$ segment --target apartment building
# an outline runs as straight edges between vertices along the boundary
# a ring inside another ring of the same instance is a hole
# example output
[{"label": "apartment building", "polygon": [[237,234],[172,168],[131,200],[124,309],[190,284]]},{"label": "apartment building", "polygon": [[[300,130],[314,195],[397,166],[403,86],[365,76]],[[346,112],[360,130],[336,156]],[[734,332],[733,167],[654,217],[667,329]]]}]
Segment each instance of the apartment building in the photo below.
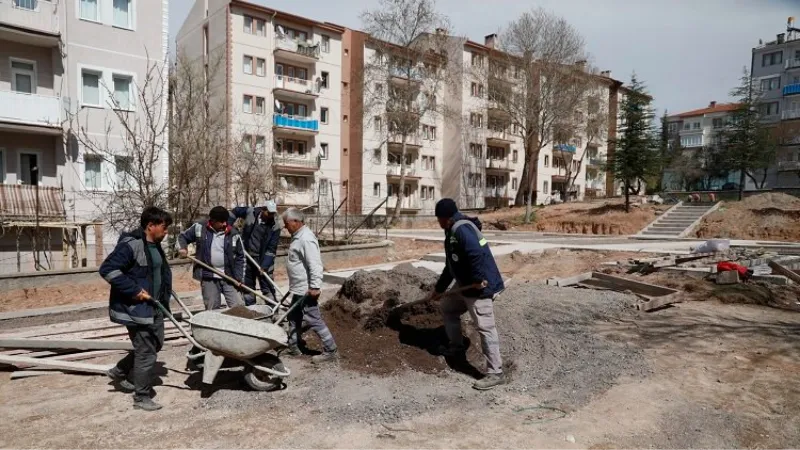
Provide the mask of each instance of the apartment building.
[{"label": "apartment building", "polygon": [[[345,29],[337,25],[307,19],[246,2],[231,0],[197,0],[177,36],[177,50],[192,61],[204,61],[208,69],[208,60],[221,57],[225,63],[215,66],[220,73],[205,74],[218,82],[209,89],[217,101],[227,101],[228,135],[232,142],[242,142],[264,155],[265,164],[270,164],[274,175],[274,186],[262,196],[276,198],[282,206],[307,207],[319,203],[324,210],[341,199],[341,162],[348,152],[341,144],[342,129],[349,126],[350,116],[342,112],[342,36]],[[229,181],[233,178],[228,173],[224,196],[219,201],[229,205],[233,202],[235,186]],[[336,194],[333,201],[329,200],[332,192]]]},{"label": "apartment building", "polygon": [[[133,116],[142,112],[136,102],[137,83],[142,81],[150,69],[159,64],[166,93],[166,73],[168,1],[120,0],[0,0],[0,181],[0,214],[3,220],[30,222],[37,216],[50,221],[84,222],[101,220],[108,191],[126,175],[130,155],[99,156],[68,136],[78,133],[71,126],[80,126],[87,136],[95,137],[113,152],[122,148],[123,134],[113,110],[122,110]],[[8,256],[16,242],[7,235],[0,242],[0,258]],[[166,151],[155,169],[165,181],[168,174]],[[107,229],[99,245],[110,246],[117,240],[113,230]],[[52,239],[53,249],[60,250],[62,237],[59,229]],[[21,270],[32,270],[29,255],[22,255]],[[61,251],[53,251],[53,265],[60,268]],[[93,263],[95,253],[89,245],[88,264]],[[16,271],[16,262],[13,268],[0,267],[0,271]],[[90,227],[88,241],[96,243]]]},{"label": "apartment building", "polygon": [[800,112],[800,29],[795,27],[794,18],[790,17],[787,23],[787,31],[777,35],[775,40],[763,43],[752,49],[751,74],[761,94],[761,111],[764,122],[775,125],[777,132],[781,134],[782,142],[778,152],[776,165],[768,171],[766,188],[800,188]]}]

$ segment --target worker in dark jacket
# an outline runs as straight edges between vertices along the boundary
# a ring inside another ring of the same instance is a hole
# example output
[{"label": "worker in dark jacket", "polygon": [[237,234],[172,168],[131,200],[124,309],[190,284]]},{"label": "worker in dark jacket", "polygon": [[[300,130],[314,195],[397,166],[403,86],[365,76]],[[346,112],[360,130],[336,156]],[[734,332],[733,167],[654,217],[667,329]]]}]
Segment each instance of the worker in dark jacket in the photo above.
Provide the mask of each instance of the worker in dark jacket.
[{"label": "worker in dark jacket", "polygon": [[[274,286],[261,274],[262,270],[272,281],[274,272],[275,259],[281,231],[282,224],[277,215],[277,208],[275,202],[270,200],[266,202],[265,207],[237,207],[233,208],[229,223],[238,218],[244,219],[244,225],[242,231],[242,239],[247,253],[259,264],[256,268],[251,261],[247,261],[244,278],[244,284],[252,289],[255,289],[257,279],[261,291],[265,296],[270,295],[277,301]],[[247,291],[244,295],[245,305],[254,305],[256,301],[255,296]]]},{"label": "worker in dark jacket", "polygon": [[487,375],[472,386],[480,390],[486,390],[505,383],[499,346],[499,340],[493,310],[493,302],[504,288],[502,277],[486,240],[482,235],[480,221],[476,218],[470,218],[460,213],[453,199],[445,198],[436,203],[435,214],[441,227],[445,232],[445,240],[446,266],[437,283],[432,297],[444,294],[454,280],[457,291],[442,296],[441,307],[449,344],[440,350],[446,356],[464,356],[466,350],[461,325],[461,317],[465,312],[469,313],[479,332],[482,349],[486,361]]},{"label": "worker in dark jacket", "polygon": [[201,291],[206,310],[221,309],[221,299],[223,295],[229,308],[244,304],[241,295],[240,290],[243,285],[245,262],[241,237],[236,229],[228,224],[229,214],[228,210],[221,206],[216,206],[210,210],[208,222],[204,223],[196,223],[178,236],[179,256],[184,257],[188,256],[187,247],[189,243],[196,243],[196,259],[235,280],[235,282],[230,282],[219,275],[197,264],[193,269],[193,278],[201,282]]},{"label": "worker in dark jacket", "polygon": [[[169,310],[169,300],[172,289],[172,274],[160,244],[166,236],[172,218],[167,212],[155,207],[148,207],[143,211],[140,221],[141,228],[121,235],[116,246],[99,268],[99,273],[111,286],[109,301],[110,320],[126,326],[134,349],[107,372],[121,390],[134,393],[134,408],[150,411],[158,410],[162,407],[151,399],[153,369],[164,340],[164,317],[161,311],[153,302],[159,302]],[[126,380],[130,374],[133,383]]]}]

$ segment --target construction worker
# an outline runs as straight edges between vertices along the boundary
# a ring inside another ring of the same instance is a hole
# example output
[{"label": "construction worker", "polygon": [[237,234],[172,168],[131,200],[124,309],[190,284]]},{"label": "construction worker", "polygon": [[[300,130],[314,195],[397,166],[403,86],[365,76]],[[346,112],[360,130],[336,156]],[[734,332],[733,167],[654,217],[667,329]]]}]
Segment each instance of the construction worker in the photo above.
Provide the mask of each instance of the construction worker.
[{"label": "construction worker", "polygon": [[121,235],[115,248],[101,264],[98,272],[111,286],[109,301],[110,321],[126,326],[133,349],[107,373],[121,391],[133,393],[134,408],[149,411],[161,410],[161,406],[151,399],[153,369],[164,342],[164,317],[162,311],[153,302],[158,302],[169,310],[169,300],[172,289],[172,274],[161,244],[172,221],[170,214],[156,207],[148,207],[141,213],[139,229]]},{"label": "construction worker", "polygon": [[196,223],[179,235],[178,240],[180,257],[184,258],[188,256],[187,247],[189,243],[197,243],[196,259],[235,280],[234,282],[225,279],[217,273],[195,264],[193,270],[193,278],[201,282],[201,291],[206,310],[221,309],[221,296],[225,297],[226,304],[230,308],[244,304],[240,291],[243,285],[245,261],[243,246],[241,237],[236,229],[228,224],[229,214],[228,210],[221,206],[216,206],[210,210],[208,221],[204,223]]},{"label": "construction worker", "polygon": [[304,322],[318,335],[323,345],[323,353],[312,357],[312,363],[316,364],[335,360],[338,356],[337,347],[330,330],[322,318],[318,302],[321,291],[323,268],[318,240],[310,229],[304,225],[304,214],[296,208],[289,208],[283,214],[283,221],[287,230],[291,233],[292,238],[287,257],[287,273],[289,280],[289,291],[293,296],[291,306],[297,305],[291,312],[288,318],[289,327],[288,348],[284,353],[295,356],[302,355],[300,347],[302,328]]},{"label": "construction worker", "polygon": [[[257,267],[250,261],[246,264],[244,284],[254,290],[258,279],[259,288],[265,296],[270,295],[277,301],[274,286],[261,274],[262,270],[272,281],[274,272],[274,264],[282,226],[281,222],[277,215],[277,208],[275,202],[270,200],[262,207],[236,207],[232,209],[231,219],[243,218],[244,222],[242,236],[246,252],[258,263]],[[249,292],[245,292],[244,299],[246,305],[256,305],[255,295]]]},{"label": "construction worker", "polygon": [[[445,240],[446,266],[439,278],[431,297],[442,296],[441,305],[448,345],[440,347],[440,351],[444,356],[465,358],[466,352],[461,324],[461,317],[465,312],[469,313],[479,332],[482,350],[486,364],[486,376],[474,383],[473,388],[480,390],[487,390],[507,382],[503,372],[499,344],[493,309],[493,302],[504,288],[502,277],[486,240],[482,235],[480,221],[476,218],[470,218],[460,213],[454,200],[444,197],[435,205],[435,214],[440,226],[445,232]],[[454,280],[458,292],[444,293]]]}]

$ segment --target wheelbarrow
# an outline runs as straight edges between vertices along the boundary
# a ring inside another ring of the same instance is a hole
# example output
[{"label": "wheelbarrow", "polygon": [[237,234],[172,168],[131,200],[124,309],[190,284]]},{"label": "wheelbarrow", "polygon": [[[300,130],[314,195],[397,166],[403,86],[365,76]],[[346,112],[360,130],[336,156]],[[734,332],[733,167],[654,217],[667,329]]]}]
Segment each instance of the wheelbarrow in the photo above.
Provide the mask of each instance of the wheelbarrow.
[{"label": "wheelbarrow", "polygon": [[[282,379],[290,376],[290,372],[273,352],[287,345],[288,336],[279,324],[267,321],[233,316],[211,311],[204,311],[193,315],[173,291],[172,294],[187,314],[192,333],[187,332],[160,302],[153,302],[161,311],[200,352],[195,353],[189,352],[186,356],[193,361],[203,357],[203,366],[202,383],[209,385],[213,383],[225,359],[230,358],[244,363],[244,380],[252,389],[260,391],[273,390],[282,383]],[[258,305],[249,309],[262,313],[262,320],[273,316],[273,309],[266,305]]]}]

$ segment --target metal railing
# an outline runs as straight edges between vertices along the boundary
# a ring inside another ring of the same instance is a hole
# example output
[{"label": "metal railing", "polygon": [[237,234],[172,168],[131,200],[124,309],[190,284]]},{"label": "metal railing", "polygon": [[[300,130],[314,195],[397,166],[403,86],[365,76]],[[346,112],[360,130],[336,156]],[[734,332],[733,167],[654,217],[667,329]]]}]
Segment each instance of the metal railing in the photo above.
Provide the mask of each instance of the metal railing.
[{"label": "metal railing", "polygon": [[290,77],[283,75],[274,75],[274,87],[278,89],[284,89],[309,94],[316,94],[320,91],[315,85],[315,83],[311,80]]},{"label": "metal railing", "polygon": [[779,170],[784,171],[796,171],[800,170],[800,161],[780,161],[779,163],[778,161],[778,166]]},{"label": "metal railing", "polygon": [[306,117],[275,113],[273,117],[273,125],[277,127],[290,128],[311,131],[315,132],[319,130],[319,121],[310,117]]},{"label": "metal railing", "polygon": [[[418,199],[414,198],[405,197],[401,202],[401,209],[420,209],[420,203]],[[393,195],[388,197],[388,201],[386,203],[386,209],[393,210],[396,204],[398,196]]]},{"label": "metal railing", "polygon": [[305,41],[290,38],[286,36],[279,35],[275,37],[274,46],[276,50],[283,50],[291,52],[314,59],[319,59],[320,53],[320,44],[311,44]]},{"label": "metal railing", "polygon": [[278,153],[273,156],[273,165],[306,168],[315,169],[319,169],[321,164],[319,157],[312,157],[308,156],[302,157],[289,156],[281,153]]},{"label": "metal railing", "polygon": [[[422,146],[422,137],[418,134],[411,135],[406,135],[406,144],[413,146]],[[395,145],[402,145],[402,135],[395,133],[390,133],[388,139],[388,143]]]},{"label": "metal railing", "polygon": [[508,158],[501,159],[486,158],[486,169],[506,169],[511,170],[510,161]]},{"label": "metal railing", "polygon": [[785,61],[785,68],[788,69],[797,68],[795,67],[800,67],[800,59],[790,59]]},{"label": "metal railing", "polygon": [[795,83],[793,84],[789,84],[784,86],[782,92],[783,96],[800,94],[800,83]]},{"label": "metal railing", "polygon": [[800,118],[800,110],[784,110],[782,113],[782,119],[786,120]]},{"label": "metal railing", "polygon": [[[394,176],[401,176],[401,165],[397,164],[387,164],[387,174]],[[416,169],[415,165],[406,165],[405,170],[405,174],[408,176],[416,176]]]},{"label": "metal railing", "polygon": [[55,127],[61,125],[61,118],[60,97],[23,93],[11,91],[0,91],[0,118],[14,122]]}]

